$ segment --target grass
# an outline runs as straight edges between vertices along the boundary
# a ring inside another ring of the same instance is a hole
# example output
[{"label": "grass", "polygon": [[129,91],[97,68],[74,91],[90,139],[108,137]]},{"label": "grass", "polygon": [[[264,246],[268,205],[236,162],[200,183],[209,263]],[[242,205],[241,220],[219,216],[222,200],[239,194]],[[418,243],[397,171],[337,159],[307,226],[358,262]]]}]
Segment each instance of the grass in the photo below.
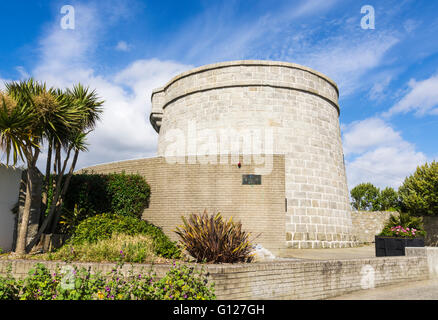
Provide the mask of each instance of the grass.
[{"label": "grass", "polygon": [[[94,243],[89,243],[70,245],[65,245],[54,252],[39,254],[29,254],[18,257],[22,259],[76,262],[117,262],[140,263],[170,263],[174,260],[166,259],[155,254],[153,239],[148,235],[140,235],[113,234],[111,238],[98,241]],[[0,259],[10,259],[19,258],[7,253],[0,255]]]},{"label": "grass", "polygon": [[98,241],[95,243],[86,243],[74,245],[65,245],[55,252],[43,254],[44,258],[48,260],[78,261],[83,262],[112,262],[119,261],[139,263],[143,263],[156,262],[160,260],[165,260],[154,253],[153,239],[147,235],[137,235],[133,236],[124,234],[114,234],[111,238]]}]

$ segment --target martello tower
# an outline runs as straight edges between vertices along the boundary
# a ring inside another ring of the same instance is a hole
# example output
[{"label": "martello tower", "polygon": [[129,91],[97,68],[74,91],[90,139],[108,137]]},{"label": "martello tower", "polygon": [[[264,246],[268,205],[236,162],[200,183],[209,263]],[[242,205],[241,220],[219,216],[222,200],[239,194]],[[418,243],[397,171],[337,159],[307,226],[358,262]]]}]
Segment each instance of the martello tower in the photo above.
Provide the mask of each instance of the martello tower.
[{"label": "martello tower", "polygon": [[[312,69],[292,63],[268,61],[245,60],[212,64],[190,70],[175,77],[162,87],[153,91],[150,121],[155,130],[159,133],[158,156],[164,158],[171,143],[173,149],[179,140],[168,140],[168,134],[178,132],[187,137],[194,137],[192,130],[199,132],[218,132],[218,139],[234,138],[237,133],[247,130],[269,133],[272,139],[272,146],[266,146],[266,139],[262,139],[259,147],[266,153],[284,155],[285,187],[284,225],[280,229],[285,231],[285,243],[287,247],[303,248],[348,247],[356,244],[352,235],[352,225],[339,122],[340,109],[338,103],[339,92],[336,83],[326,76]],[[224,149],[215,145],[203,149],[188,148],[184,139],[185,146],[176,147],[187,156],[193,156],[196,152],[221,154]],[[231,152],[254,153],[253,149],[245,149],[244,145]]]}]

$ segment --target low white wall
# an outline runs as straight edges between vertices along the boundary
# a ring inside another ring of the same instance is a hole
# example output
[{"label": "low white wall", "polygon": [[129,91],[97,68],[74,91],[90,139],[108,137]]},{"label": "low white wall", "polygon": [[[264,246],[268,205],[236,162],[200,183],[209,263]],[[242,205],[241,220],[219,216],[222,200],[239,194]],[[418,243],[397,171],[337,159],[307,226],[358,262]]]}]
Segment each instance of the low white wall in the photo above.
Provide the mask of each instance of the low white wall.
[{"label": "low white wall", "polygon": [[406,256],[414,256],[427,257],[430,278],[438,278],[438,248],[436,247],[407,247],[406,246],[405,251]]},{"label": "low white wall", "polygon": [[11,210],[18,201],[20,181],[21,181],[22,170],[19,169],[7,168],[4,165],[0,164],[0,247],[5,251],[9,251],[12,249],[15,219],[15,218]]}]

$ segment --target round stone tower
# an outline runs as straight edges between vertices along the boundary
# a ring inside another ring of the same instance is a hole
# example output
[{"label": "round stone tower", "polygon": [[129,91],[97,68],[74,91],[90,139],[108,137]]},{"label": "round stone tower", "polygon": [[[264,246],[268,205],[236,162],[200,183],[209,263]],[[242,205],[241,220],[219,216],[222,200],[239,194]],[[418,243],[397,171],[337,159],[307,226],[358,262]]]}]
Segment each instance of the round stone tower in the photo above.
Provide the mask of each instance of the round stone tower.
[{"label": "round stone tower", "polygon": [[[159,134],[158,155],[165,156],[170,146],[179,150],[181,155],[206,154],[219,154],[223,151],[254,154],[255,146],[265,154],[283,154],[285,159],[285,203],[286,227],[285,242],[287,247],[300,248],[330,248],[355,246],[354,241],[339,122],[338,87],[332,80],[317,71],[296,64],[283,62],[246,60],[212,64],[192,69],[173,78],[164,86],[153,91],[152,96],[151,124]],[[253,147],[245,149],[245,142],[236,150],[216,143],[233,139],[244,131],[253,133],[247,142]],[[185,140],[202,139],[203,133],[217,132],[217,141],[204,139],[204,148],[197,148]]]}]

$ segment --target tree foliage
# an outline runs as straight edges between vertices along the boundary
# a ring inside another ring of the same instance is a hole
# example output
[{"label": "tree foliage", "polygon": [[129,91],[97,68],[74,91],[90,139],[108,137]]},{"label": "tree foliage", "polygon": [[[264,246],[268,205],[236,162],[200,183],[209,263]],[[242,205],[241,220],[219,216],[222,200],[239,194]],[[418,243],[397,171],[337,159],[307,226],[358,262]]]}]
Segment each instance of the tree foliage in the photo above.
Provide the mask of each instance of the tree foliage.
[{"label": "tree foliage", "polygon": [[353,208],[357,210],[372,211],[378,211],[380,208],[379,204],[379,200],[380,190],[371,183],[362,183],[354,187],[350,192],[351,197],[352,201],[351,204]]},{"label": "tree foliage", "polygon": [[[43,83],[29,79],[25,81],[5,83],[6,90],[0,93],[0,147],[5,152],[7,164],[11,163],[14,167],[20,160],[27,164],[26,198],[23,211],[21,227],[18,233],[16,253],[22,254],[31,249],[37,242],[43,232],[54,227],[59,219],[63,195],[67,188],[61,188],[61,180],[65,172],[70,178],[76,164],[79,152],[86,151],[85,137],[93,129],[102,111],[101,106],[104,102],[99,99],[95,91],[91,91],[80,84],[76,85],[71,89],[62,90],[55,88],[49,88]],[[36,164],[41,153],[43,144],[47,144],[48,149],[43,203],[47,208],[47,215],[40,228],[37,235],[30,244],[26,244],[28,222],[30,217],[31,199],[37,169]],[[51,170],[60,178],[50,181]],[[69,159],[71,168],[68,170]],[[51,199],[47,198],[50,193]]]},{"label": "tree foliage", "polygon": [[351,197],[352,201],[351,204],[353,209],[363,211],[395,211],[399,209],[399,197],[397,191],[390,187],[386,187],[385,189],[381,190],[377,187],[376,187],[371,183],[362,183],[353,188],[350,192]]},{"label": "tree foliage", "polygon": [[418,166],[415,172],[404,180],[403,184],[399,189],[399,193],[402,205],[402,210],[407,212],[412,215],[419,216],[429,216],[438,215],[438,162],[433,161],[430,164],[426,163],[422,166]]},{"label": "tree foliage", "polygon": [[379,204],[379,210],[382,211],[391,211],[396,210],[398,209],[400,205],[399,200],[399,196],[397,191],[390,187],[387,187],[381,191],[379,195],[378,206]]}]

